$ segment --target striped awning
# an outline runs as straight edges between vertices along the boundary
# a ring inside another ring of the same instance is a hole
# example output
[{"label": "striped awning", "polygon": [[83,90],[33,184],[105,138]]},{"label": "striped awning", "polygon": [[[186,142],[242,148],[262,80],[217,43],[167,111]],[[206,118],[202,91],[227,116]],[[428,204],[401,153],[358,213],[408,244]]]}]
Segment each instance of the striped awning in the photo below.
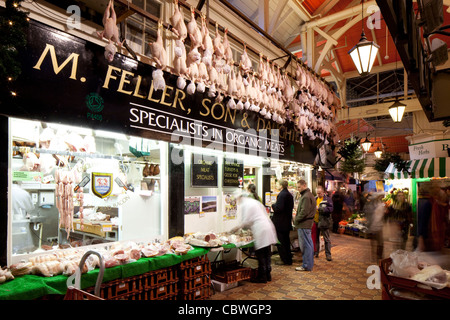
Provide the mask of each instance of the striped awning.
[{"label": "striped awning", "polygon": [[450,157],[441,157],[439,158],[431,158],[411,160],[407,162],[408,172],[402,171],[401,172],[397,171],[393,163],[390,163],[388,167],[384,172],[389,175],[389,179],[396,179],[419,178],[439,178],[450,177]]}]

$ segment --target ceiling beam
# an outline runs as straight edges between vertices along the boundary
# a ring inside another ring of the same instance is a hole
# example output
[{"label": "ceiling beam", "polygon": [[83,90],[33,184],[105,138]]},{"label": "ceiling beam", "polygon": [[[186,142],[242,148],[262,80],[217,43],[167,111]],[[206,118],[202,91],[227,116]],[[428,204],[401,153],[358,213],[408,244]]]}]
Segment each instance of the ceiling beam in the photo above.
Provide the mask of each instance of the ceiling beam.
[{"label": "ceiling beam", "polygon": [[[269,26],[267,32],[272,35],[273,35],[274,30],[279,26],[280,22],[280,18],[281,14],[285,8],[287,4],[288,0],[280,0],[277,5],[277,7],[274,13],[272,18],[270,20]],[[287,10],[291,12],[293,11],[289,10]]]},{"label": "ceiling beam", "polygon": [[259,0],[258,13],[258,26],[266,32],[268,31],[269,15],[269,0]]},{"label": "ceiling beam", "polygon": [[318,16],[316,15],[324,16],[340,1],[338,0],[326,0],[314,11],[313,16]]},{"label": "ceiling beam", "polygon": [[[371,105],[362,106],[358,107],[344,108],[337,110],[336,115],[338,121],[369,118],[380,116],[384,116],[389,115],[389,108],[392,104],[392,102],[388,102],[386,103],[382,103]],[[419,100],[416,98],[406,100],[402,100],[402,103],[406,104],[405,112],[411,112],[422,111],[422,107]]]},{"label": "ceiling beam", "polygon": [[[339,22],[344,19],[352,17],[356,15],[361,15],[361,5],[356,5],[356,6],[349,8],[321,18],[310,21],[301,26],[306,29],[310,28],[327,26],[331,23]],[[374,6],[378,8],[378,6],[375,0],[364,3],[364,6],[367,8],[371,6]],[[370,15],[366,12],[363,13],[366,16]],[[371,12],[372,15],[375,12]]]},{"label": "ceiling beam", "polygon": [[[291,10],[286,10],[282,16],[281,16],[279,20],[283,22],[284,21],[294,12]],[[269,34],[273,36],[273,35],[282,24],[283,23],[277,23],[273,29],[271,31],[269,26],[269,30],[270,30]]]}]

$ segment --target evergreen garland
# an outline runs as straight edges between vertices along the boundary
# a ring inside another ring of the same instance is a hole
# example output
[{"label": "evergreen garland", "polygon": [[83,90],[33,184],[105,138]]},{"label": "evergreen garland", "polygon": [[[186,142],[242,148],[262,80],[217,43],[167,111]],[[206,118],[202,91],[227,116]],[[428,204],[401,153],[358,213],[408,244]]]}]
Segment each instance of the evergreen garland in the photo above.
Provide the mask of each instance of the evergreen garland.
[{"label": "evergreen garland", "polygon": [[409,169],[407,165],[408,161],[402,159],[400,155],[396,154],[386,153],[383,155],[381,159],[375,161],[374,169],[379,172],[384,173],[390,163],[393,163],[397,171],[406,173],[410,174]]},{"label": "evergreen garland", "polygon": [[0,103],[4,102],[6,97],[9,97],[14,89],[14,82],[21,73],[21,65],[19,61],[19,51],[26,47],[27,41],[28,13],[21,10],[21,0],[5,0],[5,8],[0,8],[1,12],[0,17],[0,86],[1,88]]},{"label": "evergreen garland", "polygon": [[360,139],[355,140],[351,139],[345,141],[343,146],[339,149],[338,154],[344,159],[341,165],[341,172],[346,174],[357,173],[361,174],[364,170],[365,166],[365,161],[363,157],[363,153],[360,147]]}]

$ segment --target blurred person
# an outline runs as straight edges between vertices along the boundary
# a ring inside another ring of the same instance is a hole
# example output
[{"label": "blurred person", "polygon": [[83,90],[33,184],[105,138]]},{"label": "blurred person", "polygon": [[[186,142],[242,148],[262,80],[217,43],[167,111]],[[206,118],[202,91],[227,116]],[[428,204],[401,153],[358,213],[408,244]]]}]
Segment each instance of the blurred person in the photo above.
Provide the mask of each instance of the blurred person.
[{"label": "blurred person", "polygon": [[314,225],[316,226],[315,243],[315,249],[314,256],[318,259],[320,248],[320,235],[324,237],[326,261],[332,261],[331,254],[331,243],[329,230],[333,227],[333,221],[331,215],[333,211],[333,204],[331,198],[327,196],[322,186],[318,186],[316,189],[316,205],[317,209],[314,218]]},{"label": "blurred person", "polygon": [[401,245],[400,244],[401,249],[405,250],[409,234],[409,230],[412,225],[412,208],[407,200],[404,192],[400,190],[394,197],[392,204],[388,207],[387,218],[388,216],[388,221],[394,224],[396,229],[400,235]]},{"label": "blurred person", "polygon": [[250,195],[251,198],[253,198],[258,201],[261,202],[261,198],[258,195],[256,191],[256,187],[255,184],[250,184],[247,186],[247,190]]},{"label": "blurred person", "polygon": [[332,228],[332,232],[337,233],[338,233],[339,226],[339,222],[342,220],[343,216],[343,211],[344,197],[341,191],[338,189],[332,196],[333,209],[332,216],[333,224]]},{"label": "blurred person", "polygon": [[366,204],[368,195],[368,192],[367,192],[363,191],[365,192],[360,192],[358,196],[359,198],[359,210],[362,212],[364,212],[364,205]]},{"label": "blurred person", "polygon": [[258,276],[251,282],[264,283],[271,280],[271,245],[277,243],[276,231],[274,226],[268,215],[264,206],[262,203],[250,197],[248,193],[244,192],[242,193],[238,192],[236,195],[237,207],[240,221],[237,226],[230,230],[231,234],[242,228],[249,228],[252,232],[254,240],[254,247],[256,256],[258,263]]},{"label": "blurred person", "polygon": [[429,217],[428,221],[424,221],[427,228],[427,234],[428,236],[425,240],[424,244],[423,251],[441,251],[445,245],[445,241],[446,227],[448,219],[448,214],[449,206],[447,193],[441,188],[437,188],[432,190],[431,205],[431,213]]},{"label": "blurred person", "polygon": [[311,230],[313,223],[314,216],[316,212],[316,203],[315,198],[308,187],[305,180],[299,180],[297,183],[297,188],[300,193],[300,197],[295,218],[294,219],[294,226],[297,230],[300,249],[302,253],[302,266],[294,268],[297,271],[312,271],[314,263],[314,249],[311,234]]},{"label": "blurred person", "polygon": [[353,214],[355,201],[353,194],[353,191],[350,189],[348,189],[345,195],[345,197],[344,201],[347,207],[349,212],[349,216],[351,216]]},{"label": "blurred person", "polygon": [[292,257],[290,245],[291,245],[290,238],[290,232],[292,229],[292,224],[294,201],[292,194],[288,191],[288,181],[283,179],[279,181],[280,186],[282,190],[278,194],[276,203],[272,204],[273,213],[272,220],[276,230],[277,237],[280,243],[277,246],[279,255],[281,260],[281,264],[288,265],[292,265]]},{"label": "blurred person", "polygon": [[433,205],[433,203],[431,195],[427,193],[420,197],[418,202],[417,223],[418,223],[416,239],[414,246],[418,251],[428,251],[427,247],[429,236],[429,229],[428,227]]},{"label": "blurred person", "polygon": [[372,258],[378,261],[383,258],[384,244],[383,231],[386,209],[385,205],[382,199],[385,195],[382,193],[373,193],[368,195],[367,201],[364,207],[364,212],[368,223],[367,225],[370,236],[372,249]]}]

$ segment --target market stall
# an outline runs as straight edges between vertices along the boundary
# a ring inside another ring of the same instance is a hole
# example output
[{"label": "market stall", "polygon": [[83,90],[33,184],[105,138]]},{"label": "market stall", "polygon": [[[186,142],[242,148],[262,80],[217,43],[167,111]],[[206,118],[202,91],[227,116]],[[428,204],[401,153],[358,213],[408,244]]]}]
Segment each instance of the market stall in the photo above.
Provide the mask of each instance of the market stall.
[{"label": "market stall", "polygon": [[[76,285],[77,272],[81,272],[78,288],[92,295],[99,276],[101,285],[99,297],[108,300],[152,300],[175,299],[190,300],[207,299],[211,294],[211,275],[219,279],[224,270],[216,265],[222,260],[212,259],[213,271],[208,257],[209,251],[214,249],[228,250],[234,248],[249,248],[253,246],[251,232],[241,230],[234,234],[197,233],[170,239],[162,243],[134,242],[114,242],[107,245],[90,246],[89,249],[79,248],[52,251],[32,256],[27,260],[11,265],[6,271],[0,287],[0,300],[45,299],[63,299],[69,287]],[[250,279],[251,268],[236,267],[240,270],[244,269],[248,276],[225,280],[229,283]],[[226,274],[235,274],[237,269],[228,267]],[[84,260],[83,270],[79,270],[79,262]],[[83,256],[90,252],[95,252],[96,255]],[[100,267],[103,259],[104,270]]]},{"label": "market stall", "polygon": [[[168,238],[189,233],[230,230],[237,222],[237,209],[231,193],[253,182],[257,187],[257,193],[262,196],[265,190],[272,190],[266,169],[277,160],[295,162],[297,173],[312,182],[308,170],[298,170],[298,165],[310,166],[314,160],[319,143],[332,143],[336,133],[334,128],[336,97],[327,82],[298,60],[296,73],[280,72],[276,64],[260,54],[258,70],[254,70],[247,55],[247,49],[258,55],[249,45],[244,44],[241,63],[235,64],[230,58],[214,55],[209,67],[220,72],[220,78],[198,78],[194,71],[179,72],[179,51],[190,50],[188,57],[207,55],[202,50],[196,54],[196,47],[186,47],[179,41],[170,55],[174,60],[171,66],[159,63],[154,50],[161,43],[163,31],[175,33],[176,25],[163,30],[167,22],[157,20],[156,41],[151,44],[152,58],[140,59],[122,47],[118,52],[110,52],[112,45],[104,47],[89,36],[85,38],[29,18],[24,37],[28,40],[20,54],[21,73],[14,81],[14,94],[5,98],[1,119],[9,134],[4,139],[8,147],[8,162],[2,172],[2,187],[13,192],[2,195],[7,213],[0,224],[7,241],[2,246],[0,259],[2,267],[13,267],[45,254],[53,258],[60,250],[68,252],[75,248],[86,250],[102,246],[123,245],[129,241],[162,243]],[[148,263],[140,258],[149,258],[143,251],[121,271],[122,277],[133,276],[129,270]],[[263,77],[263,71],[269,76],[276,76],[276,83]],[[203,67],[204,60],[196,59],[195,66]],[[113,280],[107,270],[106,279]],[[196,24],[194,13],[191,25]]]}]

